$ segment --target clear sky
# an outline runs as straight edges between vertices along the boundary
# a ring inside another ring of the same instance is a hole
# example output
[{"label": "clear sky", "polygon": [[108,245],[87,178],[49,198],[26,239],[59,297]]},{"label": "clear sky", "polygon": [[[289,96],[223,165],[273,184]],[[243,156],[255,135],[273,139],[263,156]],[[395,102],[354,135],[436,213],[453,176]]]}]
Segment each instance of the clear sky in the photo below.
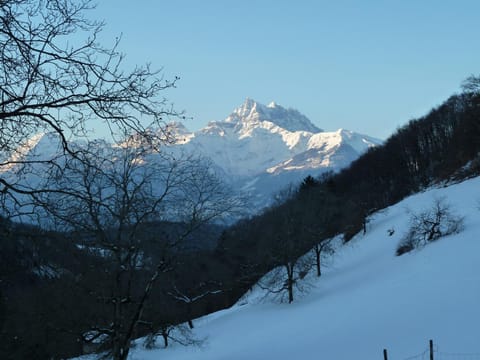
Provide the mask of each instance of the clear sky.
[{"label": "clear sky", "polygon": [[480,74],[480,0],[363,0],[354,1],[332,0],[236,0],[101,0],[88,17],[104,20],[107,24],[103,36],[107,44],[119,34],[123,36],[120,48],[127,56],[127,63],[131,65],[149,62],[156,68],[163,67],[166,78],[181,77],[178,87],[164,93],[178,110],[185,110],[192,119],[184,122],[189,129],[196,130],[212,120],[222,120],[248,96],[264,104],[274,101],[285,107],[295,108],[306,115],[318,126],[326,130],[344,128],[384,139],[410,119],[422,115],[460,89],[459,85],[469,74]]}]

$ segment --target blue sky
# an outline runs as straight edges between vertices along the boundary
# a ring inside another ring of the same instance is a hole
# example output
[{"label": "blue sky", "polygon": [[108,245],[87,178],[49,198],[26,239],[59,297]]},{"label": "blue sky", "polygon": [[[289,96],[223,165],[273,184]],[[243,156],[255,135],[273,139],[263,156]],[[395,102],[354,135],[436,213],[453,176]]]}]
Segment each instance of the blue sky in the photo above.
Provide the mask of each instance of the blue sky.
[{"label": "blue sky", "polygon": [[480,1],[456,0],[341,1],[303,0],[294,1],[246,0],[241,1],[217,0],[137,0],[101,0],[96,8],[87,16],[107,22],[102,40],[108,45],[117,35],[122,34],[121,51],[127,54],[127,66],[149,62],[156,68],[163,68],[165,78],[181,77],[178,87],[163,94],[180,110],[185,110],[192,119],[185,122],[192,131],[212,120],[221,120],[248,97],[266,104],[273,100],[283,106],[296,108],[325,130],[334,130],[341,127],[381,138],[385,138],[410,119],[424,114],[458,90],[462,80],[471,74],[480,74],[480,28],[478,24]]}]

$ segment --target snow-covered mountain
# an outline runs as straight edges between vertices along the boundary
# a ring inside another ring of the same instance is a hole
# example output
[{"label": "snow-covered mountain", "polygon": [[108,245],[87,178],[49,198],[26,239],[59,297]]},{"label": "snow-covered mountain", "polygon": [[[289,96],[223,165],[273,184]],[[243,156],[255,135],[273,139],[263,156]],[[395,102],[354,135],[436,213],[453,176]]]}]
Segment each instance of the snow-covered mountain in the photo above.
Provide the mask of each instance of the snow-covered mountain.
[{"label": "snow-covered mountain", "polygon": [[[19,145],[15,152],[9,157],[2,160],[2,165],[0,168],[2,178],[19,189],[28,190],[38,188],[39,184],[44,183],[45,172],[46,166],[41,163],[45,161],[51,161],[61,165],[62,160],[63,148],[62,143],[58,135],[53,133],[41,133],[33,136],[24,143]],[[17,199],[21,199],[21,195],[16,194]],[[17,163],[23,163],[21,166]],[[7,202],[7,208],[9,203]]]},{"label": "snow-covered mountain", "polygon": [[[381,140],[342,129],[331,132],[322,131],[305,116],[293,109],[287,109],[273,102],[266,106],[247,98],[244,103],[222,121],[212,121],[205,127],[192,133],[180,122],[170,123],[167,129],[169,134],[174,136],[175,142],[165,147],[165,152],[196,154],[210,158],[218,172],[234,189],[238,189],[250,196],[253,212],[269,204],[274,194],[291,183],[298,183],[308,175],[316,176],[328,170],[336,171],[346,166],[370,147],[380,144]],[[54,157],[56,152],[61,153],[61,144],[56,136],[49,134],[37,135],[25,144],[21,145],[15,159],[42,159]],[[154,157],[149,158],[154,162]]]},{"label": "snow-covered mountain", "polygon": [[292,109],[286,109],[279,105],[273,102],[266,106],[259,103],[248,97],[243,104],[223,121],[227,123],[234,123],[243,127],[250,125],[254,127],[262,122],[267,121],[271,122],[279,127],[291,132],[300,131],[306,131],[314,133],[323,131],[313,124],[312,124],[308,118],[296,110]]},{"label": "snow-covered mountain", "polygon": [[11,163],[1,169],[4,171],[11,168],[16,161],[27,161],[31,162],[38,161],[47,161],[59,155],[62,151],[62,144],[58,136],[52,133],[40,133],[33,136],[23,144],[20,144],[14,153],[10,157],[2,160]]},{"label": "snow-covered mountain", "polygon": [[287,109],[273,102],[266,106],[247,98],[243,104],[232,112],[224,121],[212,121],[205,127],[195,132],[190,132],[180,123],[170,124],[171,132],[177,136],[177,143],[172,147],[208,156],[225,173],[227,180],[237,188],[249,192],[254,200],[254,203],[260,207],[268,203],[274,193],[279,191],[290,183],[298,183],[307,175],[315,176],[329,170],[336,171],[346,166],[370,147],[380,144],[381,140],[342,129],[331,132],[325,132],[318,128],[305,116],[296,110]]}]

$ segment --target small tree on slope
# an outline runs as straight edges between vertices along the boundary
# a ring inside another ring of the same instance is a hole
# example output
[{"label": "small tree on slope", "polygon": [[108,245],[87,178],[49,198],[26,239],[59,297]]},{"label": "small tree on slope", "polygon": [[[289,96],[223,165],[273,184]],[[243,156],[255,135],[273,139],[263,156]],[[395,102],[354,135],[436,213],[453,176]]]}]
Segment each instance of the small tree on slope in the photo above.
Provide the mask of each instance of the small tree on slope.
[{"label": "small tree on slope", "polygon": [[463,230],[464,224],[464,218],[456,215],[452,212],[451,207],[444,198],[439,198],[434,201],[432,206],[428,209],[419,213],[412,213],[410,221],[410,228],[403,238],[396,252],[397,255],[401,255],[412,250],[423,246],[444,236],[457,233]]}]

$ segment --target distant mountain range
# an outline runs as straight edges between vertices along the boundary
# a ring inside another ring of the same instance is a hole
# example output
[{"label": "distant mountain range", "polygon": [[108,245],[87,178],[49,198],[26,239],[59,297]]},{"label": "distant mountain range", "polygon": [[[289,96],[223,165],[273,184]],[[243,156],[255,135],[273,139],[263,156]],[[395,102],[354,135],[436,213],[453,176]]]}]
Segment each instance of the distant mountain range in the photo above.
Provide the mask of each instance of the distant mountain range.
[{"label": "distant mountain range", "polygon": [[[305,116],[296,110],[282,107],[274,102],[264,105],[248,98],[223,121],[214,121],[198,131],[190,132],[182,123],[176,122],[168,124],[168,131],[175,135],[175,141],[164,150],[174,153],[192,153],[210,158],[219,174],[234,188],[246,194],[250,200],[253,213],[272,202],[273,195],[292,183],[297,184],[308,175],[317,176],[329,170],[336,171],[348,165],[370,147],[381,144],[381,140],[342,129],[332,132],[326,132],[318,128]],[[21,147],[15,156],[15,160],[23,159],[36,160],[52,158],[61,152],[60,142],[56,136],[51,134],[38,134]],[[34,175],[32,179],[25,179],[25,173],[21,182],[36,183],[41,174]],[[15,172],[4,166],[3,170],[11,180]]]}]

